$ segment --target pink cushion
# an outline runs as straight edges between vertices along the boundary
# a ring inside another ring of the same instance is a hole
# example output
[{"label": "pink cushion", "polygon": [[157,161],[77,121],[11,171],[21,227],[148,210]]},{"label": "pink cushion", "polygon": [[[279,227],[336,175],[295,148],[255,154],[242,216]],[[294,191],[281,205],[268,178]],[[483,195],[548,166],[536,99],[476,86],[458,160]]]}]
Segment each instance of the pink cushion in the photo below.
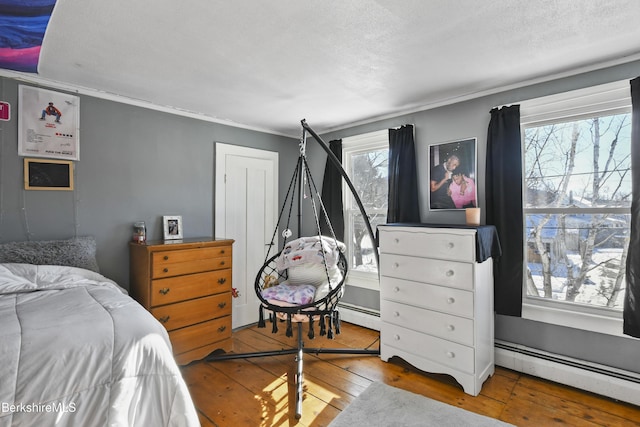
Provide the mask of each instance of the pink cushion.
[{"label": "pink cushion", "polygon": [[308,304],[314,301],[316,288],[312,285],[307,284],[305,285],[293,285],[285,283],[280,284],[263,290],[262,293],[263,298],[267,300],[275,300],[293,304],[301,305]]}]

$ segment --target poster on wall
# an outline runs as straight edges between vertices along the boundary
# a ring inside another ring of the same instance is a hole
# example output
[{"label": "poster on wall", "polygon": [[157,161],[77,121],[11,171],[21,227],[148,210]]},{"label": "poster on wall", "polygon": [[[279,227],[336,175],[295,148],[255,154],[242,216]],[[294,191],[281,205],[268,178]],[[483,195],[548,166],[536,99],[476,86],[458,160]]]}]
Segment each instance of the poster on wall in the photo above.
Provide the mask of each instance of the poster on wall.
[{"label": "poster on wall", "polygon": [[477,207],[476,168],[476,138],[466,139],[430,145],[429,150],[429,172],[430,180],[429,203],[430,210],[463,209]]},{"label": "poster on wall", "polygon": [[69,160],[79,160],[79,97],[71,95],[29,86],[19,85],[19,96],[18,121],[19,125],[18,142],[18,155],[23,156],[55,158]]}]

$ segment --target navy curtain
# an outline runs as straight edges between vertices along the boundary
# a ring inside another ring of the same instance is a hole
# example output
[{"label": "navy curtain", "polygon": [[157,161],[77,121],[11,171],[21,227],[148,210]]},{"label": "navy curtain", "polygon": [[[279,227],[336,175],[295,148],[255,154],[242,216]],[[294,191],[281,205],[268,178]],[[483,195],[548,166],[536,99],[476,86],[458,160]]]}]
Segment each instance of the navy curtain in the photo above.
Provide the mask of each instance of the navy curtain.
[{"label": "navy curtain", "polygon": [[496,227],[503,254],[494,262],[494,298],[495,310],[499,314],[521,317],[522,309],[523,261],[522,180],[522,167],[520,121],[520,105],[492,109],[487,139],[486,176],[486,223]]},{"label": "navy curtain", "polygon": [[420,219],[417,180],[417,174],[414,143],[414,129],[412,125],[405,125],[397,129],[389,129],[388,188],[388,202],[387,223],[395,223],[399,222],[410,223],[419,223]]},{"label": "navy curtain", "polygon": [[[344,220],[342,196],[342,176],[340,172],[328,157],[325,166],[321,196],[321,198],[336,237],[339,241],[344,242]],[[342,140],[332,140],[329,144],[330,150],[342,164]],[[328,236],[332,236],[331,229],[325,219],[321,216],[320,221],[320,229],[322,234]]]},{"label": "navy curtain", "polygon": [[632,193],[631,216],[630,239],[627,258],[626,271],[626,285],[623,316],[623,333],[640,339],[640,222],[640,105],[640,76],[630,81],[631,91],[632,111],[631,154],[632,176]]}]

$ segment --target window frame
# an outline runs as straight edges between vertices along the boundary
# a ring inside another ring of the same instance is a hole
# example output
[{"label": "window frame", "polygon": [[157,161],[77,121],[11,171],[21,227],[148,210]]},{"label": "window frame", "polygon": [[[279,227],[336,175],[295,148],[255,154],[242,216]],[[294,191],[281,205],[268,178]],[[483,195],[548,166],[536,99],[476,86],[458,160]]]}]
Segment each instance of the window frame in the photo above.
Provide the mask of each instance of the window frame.
[{"label": "window frame", "polygon": [[[388,129],[342,138],[342,150],[343,168],[351,180],[352,178],[349,173],[351,169],[350,155],[381,149],[389,149],[389,133]],[[352,246],[350,237],[353,233],[351,215],[360,213],[356,203],[352,202],[351,190],[343,179],[342,185],[343,187],[343,207],[345,230],[345,243],[347,247],[347,253],[348,259],[352,259]],[[351,269],[346,280],[346,285],[373,290],[379,290],[379,272],[368,272]]]},{"label": "window frame", "polygon": [[[520,103],[521,119],[522,168],[524,172],[525,140],[525,128],[547,125],[592,117],[627,113],[631,113],[631,103],[629,82],[624,80],[530,100]],[[531,297],[527,295],[526,274],[523,274],[522,293],[522,318],[562,326],[623,337],[623,312],[602,307],[565,303],[542,298]],[[538,208],[527,208],[523,196],[523,234],[526,233],[526,215],[542,211]],[[527,270],[527,239],[525,234],[523,240],[523,271]],[[603,209],[595,208],[581,208],[580,213],[602,213]],[[569,213],[573,208],[561,208],[559,209],[543,209],[545,213],[553,211],[560,213]],[[631,213],[629,208],[604,208],[608,212],[618,212]],[[526,184],[523,173],[522,187],[523,195],[526,194]]]}]

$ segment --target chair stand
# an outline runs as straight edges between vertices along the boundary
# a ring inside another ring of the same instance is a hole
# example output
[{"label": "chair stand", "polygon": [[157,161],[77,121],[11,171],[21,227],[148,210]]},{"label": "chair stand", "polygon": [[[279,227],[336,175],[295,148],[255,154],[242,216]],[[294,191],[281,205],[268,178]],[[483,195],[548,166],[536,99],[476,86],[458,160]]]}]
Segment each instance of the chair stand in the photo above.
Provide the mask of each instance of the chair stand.
[{"label": "chair stand", "polygon": [[296,420],[301,418],[302,410],[303,382],[303,357],[304,353],[317,354],[349,354],[372,355],[380,355],[380,350],[337,348],[308,348],[304,346],[303,337],[303,322],[297,322],[298,326],[297,348],[244,353],[237,353],[211,354],[204,359],[207,361],[215,361],[248,358],[294,354],[296,355],[295,359],[297,367],[295,376],[296,394],[295,416]]}]

